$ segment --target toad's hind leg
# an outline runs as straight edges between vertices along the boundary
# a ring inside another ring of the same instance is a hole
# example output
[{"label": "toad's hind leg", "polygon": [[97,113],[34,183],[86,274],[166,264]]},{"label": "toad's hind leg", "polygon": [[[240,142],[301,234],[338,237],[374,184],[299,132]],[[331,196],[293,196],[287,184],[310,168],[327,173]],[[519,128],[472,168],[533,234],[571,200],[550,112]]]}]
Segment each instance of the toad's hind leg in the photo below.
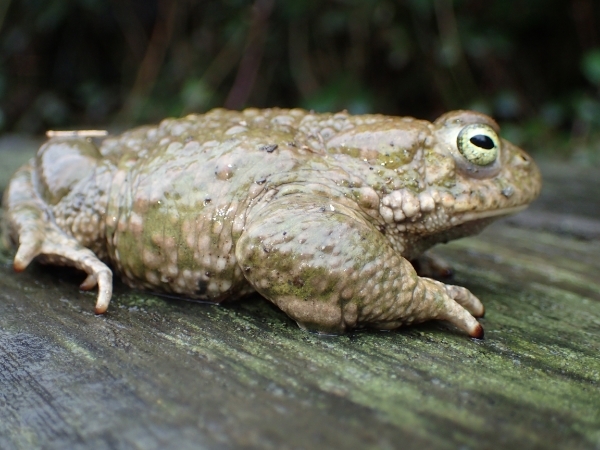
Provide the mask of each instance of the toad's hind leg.
[{"label": "toad's hind leg", "polygon": [[33,167],[31,163],[22,167],[13,177],[5,193],[3,201],[5,210],[4,215],[3,237],[6,245],[12,243],[19,246],[13,264],[15,271],[23,271],[35,257],[39,257],[42,262],[47,263],[72,266],[86,272],[88,276],[81,286],[82,289],[92,289],[97,283],[99,290],[95,311],[99,314],[106,311],[112,295],[112,272],[105,264],[101,262],[93,252],[79,244],[74,238],[68,235],[57,226],[47,205],[40,197],[33,184]]},{"label": "toad's hind leg", "polygon": [[483,314],[483,307],[477,298],[464,288],[449,286],[431,279],[419,277],[410,263],[393,249],[386,238],[373,226],[350,209],[327,200],[301,198],[290,195],[274,201],[249,219],[245,230],[236,245],[236,256],[247,279],[258,292],[278,306],[304,328],[325,333],[340,333],[356,327],[390,329],[434,319],[447,320],[476,339],[483,337],[483,329],[474,317]]}]

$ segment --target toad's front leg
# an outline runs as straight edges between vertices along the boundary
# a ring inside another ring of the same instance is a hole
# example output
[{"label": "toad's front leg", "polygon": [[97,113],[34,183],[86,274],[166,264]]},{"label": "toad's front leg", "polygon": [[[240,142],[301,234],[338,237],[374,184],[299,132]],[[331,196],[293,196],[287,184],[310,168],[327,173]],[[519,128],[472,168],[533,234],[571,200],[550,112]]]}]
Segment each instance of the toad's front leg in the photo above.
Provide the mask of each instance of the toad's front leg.
[{"label": "toad's front leg", "polygon": [[[5,245],[16,244],[18,248],[14,260],[14,269],[19,272],[24,270],[34,258],[38,257],[41,262],[60,265],[72,266],[87,273],[87,277],[81,285],[82,289],[89,290],[98,284],[99,290],[95,312],[99,314],[106,312],[112,295],[112,272],[90,249],[83,246],[79,241],[59,227],[55,221],[52,209],[38,190],[43,181],[49,181],[53,189],[46,188],[46,197],[53,198],[57,204],[62,196],[67,196],[70,191],[70,186],[85,177],[95,166],[95,158],[89,156],[89,150],[93,145],[84,140],[50,142],[42,147],[35,158],[16,172],[5,191],[3,199],[4,212],[3,217],[3,238]],[[73,213],[76,209],[67,197],[67,210]],[[62,172],[51,171],[55,166],[64,168]],[[61,175],[53,177],[40,177],[40,173],[44,174]],[[79,192],[89,193],[88,189],[83,189]],[[74,218],[72,213],[70,218],[72,224]],[[76,223],[84,224],[80,219]]]},{"label": "toad's front leg", "polygon": [[447,320],[473,337],[483,338],[483,329],[474,317],[483,315],[483,305],[465,288],[447,285],[431,279],[419,277],[410,263],[394,250],[386,239],[378,230],[352,210],[324,199],[309,199],[294,194],[274,201],[264,208],[250,215],[249,222],[236,247],[236,256],[248,281],[265,297],[274,303],[291,317],[303,328],[325,333],[340,333],[356,327],[368,327],[390,329],[434,319]]}]

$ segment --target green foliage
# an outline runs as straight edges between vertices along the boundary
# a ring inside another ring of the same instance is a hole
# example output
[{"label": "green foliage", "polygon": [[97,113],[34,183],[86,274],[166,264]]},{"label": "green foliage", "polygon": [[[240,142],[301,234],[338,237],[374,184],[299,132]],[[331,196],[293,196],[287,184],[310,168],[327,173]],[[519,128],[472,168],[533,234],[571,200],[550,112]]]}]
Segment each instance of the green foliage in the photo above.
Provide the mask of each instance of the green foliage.
[{"label": "green foliage", "polygon": [[589,145],[600,133],[600,20],[600,6],[591,0],[568,2],[560,0],[511,1],[501,0],[287,0],[118,0],[3,0],[0,4],[0,129],[40,133],[50,127],[121,125],[159,121],[163,116],[205,111],[213,107],[278,106],[413,115],[431,119],[447,109],[474,108],[495,116],[518,143],[535,148],[550,147],[567,149]]},{"label": "green foliage", "polygon": [[583,74],[587,78],[589,82],[599,87],[600,87],[600,49],[594,49],[584,54],[582,59],[581,66]]}]

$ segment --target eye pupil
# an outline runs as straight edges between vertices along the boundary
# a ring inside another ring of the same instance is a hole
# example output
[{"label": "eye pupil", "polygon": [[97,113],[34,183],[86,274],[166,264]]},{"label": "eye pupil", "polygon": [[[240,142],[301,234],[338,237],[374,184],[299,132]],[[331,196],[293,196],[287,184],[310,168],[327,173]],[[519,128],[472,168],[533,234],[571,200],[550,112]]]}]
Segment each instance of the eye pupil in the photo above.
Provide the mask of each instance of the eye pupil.
[{"label": "eye pupil", "polygon": [[470,140],[471,143],[476,146],[487,150],[494,149],[495,145],[493,141],[489,136],[483,135],[479,134],[481,135],[476,135],[471,137]]}]

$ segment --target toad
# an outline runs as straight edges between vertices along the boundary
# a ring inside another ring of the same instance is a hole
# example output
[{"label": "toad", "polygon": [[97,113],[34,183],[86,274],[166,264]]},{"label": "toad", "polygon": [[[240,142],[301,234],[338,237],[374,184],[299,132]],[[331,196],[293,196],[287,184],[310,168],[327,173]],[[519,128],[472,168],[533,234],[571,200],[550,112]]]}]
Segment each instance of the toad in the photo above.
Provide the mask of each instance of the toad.
[{"label": "toad", "polygon": [[[85,136],[54,137],[42,146],[35,157],[13,176],[3,198],[5,240],[18,247],[13,268],[22,272],[34,258],[44,263],[73,266],[87,273],[81,289],[99,288],[95,313],[105,313],[111,300],[113,271],[128,285],[138,289],[217,303],[257,292],[280,308],[303,328],[317,332],[338,334],[354,328],[390,329],[435,319],[448,321],[474,338],[481,338],[484,330],[477,320],[485,312],[482,303],[466,288],[442,283],[426,276],[446,267],[424,251],[436,244],[476,233],[496,218],[523,210],[538,194],[542,182],[536,165],[525,152],[499,137],[499,127],[491,118],[476,112],[456,111],[445,114],[432,123],[407,117],[318,113],[297,109],[247,109],[241,112],[216,109],[204,114],[164,120],[157,126],[145,126],[105,139],[98,145]],[[414,267],[429,269],[418,273]]]}]

